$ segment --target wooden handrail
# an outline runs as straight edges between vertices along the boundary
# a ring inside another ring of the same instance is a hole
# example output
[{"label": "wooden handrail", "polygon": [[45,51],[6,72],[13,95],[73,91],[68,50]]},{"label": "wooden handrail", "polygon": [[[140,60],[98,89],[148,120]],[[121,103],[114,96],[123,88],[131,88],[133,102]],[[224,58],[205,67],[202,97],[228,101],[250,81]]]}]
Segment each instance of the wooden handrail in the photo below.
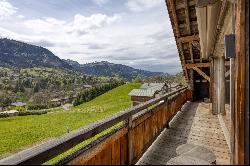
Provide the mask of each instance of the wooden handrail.
[{"label": "wooden handrail", "polygon": [[172,96],[178,94],[182,91],[187,89],[187,87],[183,87],[175,91],[161,96],[150,100],[146,102],[126,110],[109,117],[86,126],[77,130],[64,135],[60,137],[25,150],[17,153],[4,159],[0,160],[0,165],[5,165],[28,164],[41,164],[72,148],[78,144],[88,139],[93,137],[98,134],[107,129],[122,121],[128,120],[132,116],[145,109],[163,100],[166,101],[171,100]]}]

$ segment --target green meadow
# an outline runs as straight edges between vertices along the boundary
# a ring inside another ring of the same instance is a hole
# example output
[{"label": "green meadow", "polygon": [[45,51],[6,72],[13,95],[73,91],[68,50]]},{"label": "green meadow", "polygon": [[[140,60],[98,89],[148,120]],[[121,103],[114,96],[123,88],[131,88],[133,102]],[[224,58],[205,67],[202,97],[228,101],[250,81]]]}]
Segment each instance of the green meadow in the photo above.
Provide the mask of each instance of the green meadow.
[{"label": "green meadow", "polygon": [[131,90],[135,88],[139,88],[140,84],[136,83],[129,83],[116,88],[96,98],[91,101],[70,109],[71,110],[59,110],[42,115],[24,116],[20,116],[5,118],[0,118],[0,156],[15,152],[26,148],[30,146],[52,138],[60,136],[68,132],[68,131],[72,131],[96,121],[107,117],[131,107],[131,103],[130,98],[128,94]]}]

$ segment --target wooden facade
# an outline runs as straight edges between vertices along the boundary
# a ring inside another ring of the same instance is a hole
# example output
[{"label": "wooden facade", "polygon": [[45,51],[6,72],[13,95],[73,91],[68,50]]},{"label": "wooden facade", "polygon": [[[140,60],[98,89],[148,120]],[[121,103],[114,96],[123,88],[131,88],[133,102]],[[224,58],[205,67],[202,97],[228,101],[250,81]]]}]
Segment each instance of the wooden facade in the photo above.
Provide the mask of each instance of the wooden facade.
[{"label": "wooden facade", "polygon": [[[249,88],[249,81],[248,83],[249,77],[249,46],[247,43],[249,37],[247,32],[249,27],[249,19],[248,21],[247,16],[249,17],[249,0],[237,0],[235,8],[235,32],[236,42],[235,40],[236,46],[236,56],[234,65],[235,69],[234,95],[235,95],[233,102],[234,106],[234,116],[235,114],[234,121],[234,141],[233,162],[237,164],[244,164],[249,163],[249,149],[248,145],[249,137],[249,131],[246,129],[250,122],[246,119],[249,118],[249,96],[248,92]],[[248,9],[248,14],[246,13]]]},{"label": "wooden facade", "polygon": [[135,106],[139,104],[150,100],[154,98],[153,97],[143,96],[131,96],[131,101],[133,102],[133,106]]},{"label": "wooden facade", "polygon": [[171,91],[171,89],[178,89],[182,87],[177,85],[175,87],[171,88],[171,84],[169,87],[166,83],[145,83],[138,89],[134,89],[127,95],[131,96],[132,105],[135,106],[150,100],[154,98],[167,93]]},{"label": "wooden facade", "polygon": [[[249,129],[249,103],[247,100],[249,96],[248,92],[249,88],[249,51],[248,39],[249,15],[249,1],[245,0],[214,0],[210,1],[206,0],[165,0],[172,25],[180,58],[185,75],[189,83],[189,87],[193,92],[193,99],[195,100],[204,98],[209,96],[211,103],[211,112],[214,114],[222,115],[221,119],[225,121],[230,117],[230,122],[225,122],[227,132],[230,132],[230,148],[232,151],[231,164],[242,164],[249,163],[249,158],[247,157],[249,153],[249,148],[245,145],[249,145],[249,133],[246,129]],[[225,58],[225,35],[235,34],[235,58]],[[228,104],[229,111],[225,108]],[[204,82],[200,79],[208,80]]]}]

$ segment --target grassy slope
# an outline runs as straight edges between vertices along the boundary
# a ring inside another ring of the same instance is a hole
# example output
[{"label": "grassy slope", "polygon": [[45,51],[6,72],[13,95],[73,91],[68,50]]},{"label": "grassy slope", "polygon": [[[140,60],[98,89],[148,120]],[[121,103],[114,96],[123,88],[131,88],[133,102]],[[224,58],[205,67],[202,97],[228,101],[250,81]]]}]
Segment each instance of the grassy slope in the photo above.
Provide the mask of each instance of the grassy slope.
[{"label": "grassy slope", "polygon": [[109,116],[115,113],[123,110],[131,106],[131,102],[128,94],[131,90],[140,86],[140,84],[126,84],[110,91],[87,103],[81,105],[77,107],[73,108],[69,111],[63,111],[53,112],[45,115],[35,116],[16,117],[6,118],[0,119],[0,155],[13,151],[18,150],[23,147],[28,145],[33,144],[46,139],[54,137],[59,136],[67,132],[67,130],[74,130],[95,121]]}]

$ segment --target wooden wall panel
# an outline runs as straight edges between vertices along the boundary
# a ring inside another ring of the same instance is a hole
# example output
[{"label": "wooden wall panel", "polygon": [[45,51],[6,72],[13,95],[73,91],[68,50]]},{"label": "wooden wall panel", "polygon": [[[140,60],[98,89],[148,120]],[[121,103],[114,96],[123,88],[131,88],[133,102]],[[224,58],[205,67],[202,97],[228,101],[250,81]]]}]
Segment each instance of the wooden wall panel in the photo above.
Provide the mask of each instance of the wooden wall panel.
[{"label": "wooden wall panel", "polygon": [[101,151],[101,152],[96,155],[95,160],[95,165],[110,165],[112,164],[111,160],[112,162],[112,149],[110,146],[106,148]]},{"label": "wooden wall panel", "polygon": [[[122,146],[125,152],[127,150],[126,148],[127,144],[126,146],[127,141],[124,141],[124,136],[125,136],[127,132],[127,128],[123,128],[104,140],[99,144],[95,146],[92,147],[81,154],[68,163],[70,165],[88,165],[94,163],[98,165],[101,163],[102,164],[106,164],[111,165],[112,163],[112,158],[118,160],[118,157],[121,162],[122,158],[121,155],[124,155],[124,153],[114,153],[112,156],[112,147]],[[118,145],[118,141],[119,143],[121,145]],[[116,155],[118,156],[113,156]],[[125,146],[124,144],[125,142]]]},{"label": "wooden wall panel", "polygon": [[120,157],[121,155],[120,160],[120,164],[123,165],[128,165],[128,156],[127,141],[127,134],[123,136],[120,138]]},{"label": "wooden wall panel", "polygon": [[245,106],[246,100],[245,96],[246,92],[246,58],[246,44],[245,46],[246,38],[246,34],[245,30],[246,26],[246,19],[245,21],[246,12],[245,14],[246,8],[246,0],[236,0],[236,25],[235,29],[236,41],[236,49],[235,70],[235,124],[235,143],[234,160],[234,164],[245,164],[245,114],[246,104]]},{"label": "wooden wall panel", "polygon": [[153,132],[152,121],[152,117],[149,117],[149,118],[145,120],[145,132],[144,143],[147,144],[150,142],[153,136],[152,134]]},{"label": "wooden wall panel", "polygon": [[189,101],[193,101],[193,97],[192,90],[187,90],[186,94],[187,92],[187,100]]},{"label": "wooden wall panel", "polygon": [[86,165],[95,165],[95,155],[94,157],[90,159],[85,163],[83,164]]},{"label": "wooden wall panel", "polygon": [[120,162],[121,158],[120,159],[121,155],[121,148],[120,150],[121,146],[121,140],[119,139],[115,141],[112,145],[112,159],[111,157],[112,161],[112,165],[120,165],[121,161]]}]

